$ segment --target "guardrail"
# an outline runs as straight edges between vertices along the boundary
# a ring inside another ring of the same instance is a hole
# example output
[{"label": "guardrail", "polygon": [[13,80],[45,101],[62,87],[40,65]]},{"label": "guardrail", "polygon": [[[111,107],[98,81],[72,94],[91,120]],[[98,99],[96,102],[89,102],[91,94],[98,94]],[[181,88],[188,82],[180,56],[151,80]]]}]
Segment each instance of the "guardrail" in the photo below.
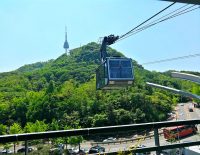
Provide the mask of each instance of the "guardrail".
[{"label": "guardrail", "polygon": [[[123,131],[130,131],[132,130],[139,131],[147,129],[154,129],[155,147],[144,148],[140,149],[132,150],[134,152],[139,152],[156,151],[160,151],[163,149],[182,147],[188,146],[199,145],[200,145],[200,141],[181,144],[177,144],[162,146],[160,146],[159,142],[158,129],[164,127],[176,126],[181,125],[187,125],[200,124],[200,119],[196,119],[194,120],[186,120],[159,122],[146,123],[138,124],[121,125],[117,126],[111,126],[92,128],[88,128],[78,129],[68,130],[50,131],[46,132],[28,133],[21,134],[5,135],[0,136],[0,143],[15,142],[21,141],[25,141],[26,147],[27,149],[27,141],[30,140],[43,139],[48,138],[65,137],[83,135],[90,135],[107,133],[111,133]],[[27,150],[24,154],[28,154]]]},{"label": "guardrail", "polygon": [[[142,153],[155,151],[160,152],[162,150],[172,149],[177,148],[182,148],[192,146],[200,145],[200,141],[195,141],[197,142],[188,142],[176,144],[165,145],[161,146],[157,146],[142,148],[138,148],[133,150],[129,150],[123,151],[122,152],[126,154],[131,153]],[[106,152],[105,154],[108,155],[115,155],[118,153],[114,152]],[[105,153],[102,153],[102,155],[104,154]]]},{"label": "guardrail", "polygon": [[[94,146],[92,145],[97,145],[102,144],[100,145],[104,145],[108,144],[106,145],[113,144],[120,144],[124,143],[137,141],[141,139],[142,138],[144,138],[145,139],[154,137],[154,134],[151,134],[147,136],[138,136],[137,138],[133,138],[121,140],[117,140],[108,142],[92,142],[91,145]],[[159,135],[162,135],[163,133],[164,132],[159,132]]]},{"label": "guardrail", "polygon": [[90,135],[106,133],[110,133],[122,131],[127,131],[136,130],[138,131],[148,129],[146,128],[153,129],[158,129],[164,127],[176,126],[181,125],[185,125],[200,124],[200,119],[196,119],[192,120],[183,120],[175,121],[155,122],[150,123],[134,124],[125,125],[113,126],[100,127],[92,128],[88,128],[78,129],[66,130],[52,131],[42,132],[28,133],[20,134],[4,135],[0,136],[0,143],[14,142],[21,141],[32,140],[49,138],[64,137],[71,136],[86,135]]}]

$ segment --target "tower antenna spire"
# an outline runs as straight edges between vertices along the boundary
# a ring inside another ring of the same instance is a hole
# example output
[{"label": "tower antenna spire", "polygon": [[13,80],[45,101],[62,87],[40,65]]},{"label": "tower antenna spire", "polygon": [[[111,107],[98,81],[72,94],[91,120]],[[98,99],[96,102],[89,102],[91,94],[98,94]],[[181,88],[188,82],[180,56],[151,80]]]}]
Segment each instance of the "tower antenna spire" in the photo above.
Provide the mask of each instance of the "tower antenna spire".
[{"label": "tower antenna spire", "polygon": [[63,47],[64,48],[67,55],[70,53],[68,53],[69,45],[67,39],[67,26],[65,26],[65,41]]},{"label": "tower antenna spire", "polygon": [[67,39],[67,26],[65,26],[65,42]]}]

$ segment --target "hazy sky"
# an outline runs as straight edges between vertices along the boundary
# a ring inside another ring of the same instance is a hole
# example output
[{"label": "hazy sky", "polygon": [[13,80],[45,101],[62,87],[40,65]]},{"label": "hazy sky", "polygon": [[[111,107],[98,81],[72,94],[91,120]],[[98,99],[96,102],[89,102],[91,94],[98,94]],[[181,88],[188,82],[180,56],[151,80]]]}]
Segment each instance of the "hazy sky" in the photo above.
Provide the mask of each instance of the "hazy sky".
[{"label": "hazy sky", "polygon": [[[71,49],[75,48],[93,41],[97,42],[99,38],[109,34],[121,35],[125,33],[154,14],[170,4],[171,3],[155,0],[0,0],[0,72],[5,72],[14,70],[25,64],[30,64],[35,62],[44,61],[55,59],[59,56],[64,53],[63,45],[65,34],[65,24],[68,29],[68,42]],[[128,38],[116,43],[112,47],[120,51],[125,55],[135,60],[140,64],[151,61],[176,57],[200,53],[200,9],[194,11],[167,21],[148,29]],[[178,70],[187,70],[200,71],[200,57],[187,59],[143,66],[148,70],[164,71],[173,69]],[[174,9],[184,5],[185,4],[176,4],[164,13],[168,13]]]}]

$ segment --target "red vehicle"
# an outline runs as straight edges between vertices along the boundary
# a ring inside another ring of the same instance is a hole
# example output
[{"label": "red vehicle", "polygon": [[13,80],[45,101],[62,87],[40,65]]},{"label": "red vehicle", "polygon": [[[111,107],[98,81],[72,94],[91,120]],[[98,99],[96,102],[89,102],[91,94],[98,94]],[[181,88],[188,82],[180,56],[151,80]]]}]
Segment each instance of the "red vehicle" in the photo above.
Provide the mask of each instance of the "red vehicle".
[{"label": "red vehicle", "polygon": [[180,125],[182,126],[177,126],[166,128],[163,129],[164,138],[168,140],[172,139],[176,139],[184,137],[189,135],[194,134],[197,132],[197,127],[194,125]]}]

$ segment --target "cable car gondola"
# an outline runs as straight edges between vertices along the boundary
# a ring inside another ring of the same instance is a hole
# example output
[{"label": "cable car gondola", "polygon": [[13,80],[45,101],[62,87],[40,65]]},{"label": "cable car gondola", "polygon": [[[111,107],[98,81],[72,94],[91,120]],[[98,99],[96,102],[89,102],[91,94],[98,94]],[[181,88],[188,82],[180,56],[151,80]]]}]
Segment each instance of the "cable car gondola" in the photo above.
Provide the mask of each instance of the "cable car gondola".
[{"label": "cable car gondola", "polygon": [[97,68],[96,73],[96,89],[102,89],[106,90],[111,89],[119,89],[132,85],[134,78],[133,74],[133,70],[132,59],[123,57],[107,57],[106,48],[107,45],[110,45],[115,42],[115,41],[118,37],[113,36],[115,35],[111,35],[107,37],[104,37],[101,47],[100,51],[101,55],[101,65]]}]

